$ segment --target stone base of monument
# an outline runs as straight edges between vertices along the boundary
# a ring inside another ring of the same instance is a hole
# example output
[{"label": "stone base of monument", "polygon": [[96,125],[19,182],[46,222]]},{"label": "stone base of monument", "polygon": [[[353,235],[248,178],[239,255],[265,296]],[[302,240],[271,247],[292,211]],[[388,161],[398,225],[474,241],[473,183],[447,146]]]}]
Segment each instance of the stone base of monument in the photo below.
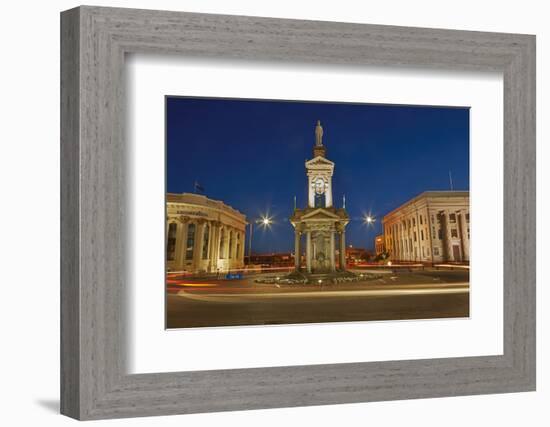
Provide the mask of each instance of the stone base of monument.
[{"label": "stone base of monument", "polygon": [[255,282],[268,284],[291,285],[298,285],[302,284],[315,285],[335,285],[345,283],[370,281],[378,278],[381,276],[370,273],[365,273],[359,274],[346,270],[338,270],[333,272],[319,273],[307,273],[300,271],[294,271],[284,276],[272,276],[256,279]]}]

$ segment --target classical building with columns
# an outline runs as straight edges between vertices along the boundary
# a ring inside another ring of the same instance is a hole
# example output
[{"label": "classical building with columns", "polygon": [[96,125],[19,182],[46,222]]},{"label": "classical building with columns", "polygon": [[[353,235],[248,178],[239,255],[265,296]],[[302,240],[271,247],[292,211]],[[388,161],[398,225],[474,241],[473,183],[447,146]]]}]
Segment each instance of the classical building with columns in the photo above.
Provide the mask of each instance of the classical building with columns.
[{"label": "classical building with columns", "polygon": [[245,215],[220,201],[210,199],[203,195],[187,193],[180,194],[168,193],[166,197],[166,265],[168,271],[184,271],[193,273],[216,272],[225,272],[229,270],[244,268],[245,231],[246,223]]},{"label": "classical building with columns", "polygon": [[[301,254],[305,244],[305,265],[301,266],[301,256],[295,256],[295,267],[298,271],[302,269],[308,273],[328,273],[346,269],[345,228],[349,221],[349,217],[344,208],[337,208],[333,205],[332,188],[332,180],[335,164],[326,158],[326,148],[322,143],[323,129],[318,121],[315,130],[316,141],[313,150],[313,158],[305,162],[305,166],[308,184],[308,204],[304,209],[295,208],[290,220],[295,230],[295,254]],[[339,245],[339,258],[337,263],[336,256],[336,245]]]},{"label": "classical building with columns", "polygon": [[383,227],[386,250],[390,253],[390,260],[395,261],[411,261],[427,263],[456,262],[469,262],[470,242],[470,224],[469,191],[428,191],[420,194],[383,217]]}]

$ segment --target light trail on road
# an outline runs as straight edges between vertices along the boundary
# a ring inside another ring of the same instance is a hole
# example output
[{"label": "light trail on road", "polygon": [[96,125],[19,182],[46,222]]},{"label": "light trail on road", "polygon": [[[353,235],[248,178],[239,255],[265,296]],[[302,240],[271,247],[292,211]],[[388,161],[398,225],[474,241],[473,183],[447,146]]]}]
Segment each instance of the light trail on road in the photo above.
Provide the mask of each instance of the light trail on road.
[{"label": "light trail on road", "polygon": [[361,290],[323,291],[293,292],[256,293],[222,294],[202,294],[190,293],[183,290],[179,291],[176,295],[189,299],[202,301],[231,302],[237,300],[263,299],[267,300],[275,298],[299,298],[303,299],[324,297],[328,298],[339,297],[362,296],[374,296],[417,295],[425,295],[469,293],[469,283],[456,283],[451,286],[439,287],[437,289],[431,288],[401,289],[365,289]]}]

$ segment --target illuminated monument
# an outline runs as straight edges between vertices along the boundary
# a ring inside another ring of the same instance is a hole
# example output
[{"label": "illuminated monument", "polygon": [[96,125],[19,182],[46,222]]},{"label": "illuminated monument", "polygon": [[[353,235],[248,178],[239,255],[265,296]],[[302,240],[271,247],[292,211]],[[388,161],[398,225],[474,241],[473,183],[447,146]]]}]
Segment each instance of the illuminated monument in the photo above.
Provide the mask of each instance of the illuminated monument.
[{"label": "illuminated monument", "polygon": [[[326,148],[323,144],[323,129],[319,120],[315,129],[315,144],[313,148],[313,158],[305,162],[308,181],[308,203],[306,208],[302,209],[295,208],[290,220],[295,230],[295,270],[310,275],[325,275],[337,277],[343,273],[352,274],[346,272],[345,249],[345,229],[350,219],[344,207],[340,208],[334,207],[332,192],[332,180],[335,164],[326,158]],[[301,255],[305,243],[305,265],[301,265]],[[339,259],[336,263],[336,250],[337,244]]]}]

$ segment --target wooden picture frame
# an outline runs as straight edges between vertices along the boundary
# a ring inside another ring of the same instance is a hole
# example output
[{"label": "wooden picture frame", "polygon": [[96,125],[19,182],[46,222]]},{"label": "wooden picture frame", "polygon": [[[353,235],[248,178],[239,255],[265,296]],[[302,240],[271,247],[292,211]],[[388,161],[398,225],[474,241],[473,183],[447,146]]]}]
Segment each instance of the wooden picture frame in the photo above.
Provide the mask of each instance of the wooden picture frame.
[{"label": "wooden picture frame", "polygon": [[[524,391],[535,390],[535,36],[508,34],[187,13],[82,6],[61,13],[61,413],[80,420],[238,410]],[[490,356],[241,369],[127,375],[126,368],[125,286],[127,277],[125,211],[126,172],[124,110],[124,59],[126,53],[163,53],[202,57],[238,58],[349,65],[384,65],[459,70],[490,70],[504,73],[504,260],[503,355]]]}]

